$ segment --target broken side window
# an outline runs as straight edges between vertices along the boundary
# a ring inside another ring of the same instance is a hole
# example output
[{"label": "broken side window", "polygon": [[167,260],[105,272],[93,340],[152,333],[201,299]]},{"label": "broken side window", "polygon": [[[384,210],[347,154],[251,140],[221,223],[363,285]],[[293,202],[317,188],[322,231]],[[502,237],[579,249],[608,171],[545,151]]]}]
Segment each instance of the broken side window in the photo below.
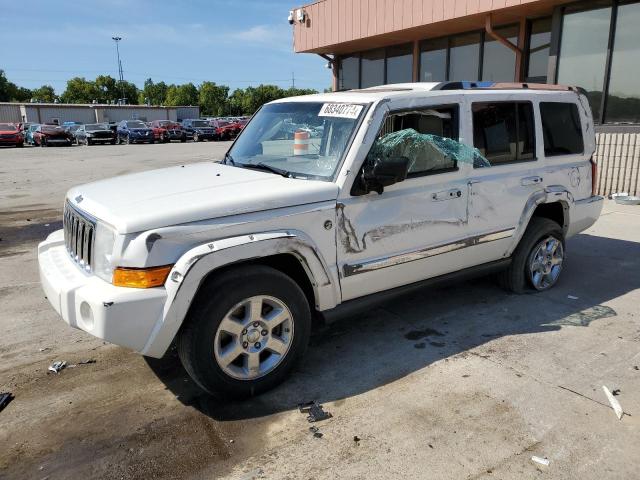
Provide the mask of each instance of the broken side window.
[{"label": "broken side window", "polygon": [[458,142],[458,111],[457,106],[439,108],[431,108],[422,110],[401,112],[389,115],[385,121],[379,137],[374,144],[369,154],[368,159],[395,157],[405,156],[410,160],[409,176],[416,176],[453,171],[457,169],[459,163],[469,163],[477,167],[491,166],[478,150]]}]

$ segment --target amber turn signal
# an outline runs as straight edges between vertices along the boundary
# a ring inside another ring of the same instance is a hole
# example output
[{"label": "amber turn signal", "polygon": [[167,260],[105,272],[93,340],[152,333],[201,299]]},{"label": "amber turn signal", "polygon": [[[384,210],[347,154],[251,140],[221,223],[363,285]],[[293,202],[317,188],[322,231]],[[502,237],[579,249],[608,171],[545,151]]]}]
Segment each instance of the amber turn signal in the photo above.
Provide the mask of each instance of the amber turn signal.
[{"label": "amber turn signal", "polygon": [[119,267],[115,269],[112,282],[114,286],[137,288],[149,288],[161,286],[164,284],[173,265],[145,268],[129,268]]}]

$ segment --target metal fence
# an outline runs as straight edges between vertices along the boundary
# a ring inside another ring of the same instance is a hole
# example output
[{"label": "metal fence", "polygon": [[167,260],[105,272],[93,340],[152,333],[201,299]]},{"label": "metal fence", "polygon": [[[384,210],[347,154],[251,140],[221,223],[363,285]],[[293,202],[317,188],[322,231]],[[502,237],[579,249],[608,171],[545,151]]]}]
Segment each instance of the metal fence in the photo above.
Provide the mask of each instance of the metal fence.
[{"label": "metal fence", "polygon": [[595,156],[598,166],[597,194],[606,196],[618,192],[626,192],[631,195],[640,195],[640,133],[600,133],[596,135],[597,146]]}]

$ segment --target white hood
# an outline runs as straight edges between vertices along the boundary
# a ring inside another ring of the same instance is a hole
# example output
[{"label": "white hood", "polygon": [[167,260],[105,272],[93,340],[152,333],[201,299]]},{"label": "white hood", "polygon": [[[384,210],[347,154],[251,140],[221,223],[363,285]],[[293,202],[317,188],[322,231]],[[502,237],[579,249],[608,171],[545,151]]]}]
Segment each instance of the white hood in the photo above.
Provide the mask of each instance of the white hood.
[{"label": "white hood", "polygon": [[122,234],[138,232],[156,228],[202,220],[337,199],[339,189],[333,182],[315,181],[287,178],[271,173],[213,163],[200,163],[149,171],[113,178],[75,187],[68,192],[67,198],[76,207],[115,227]]}]

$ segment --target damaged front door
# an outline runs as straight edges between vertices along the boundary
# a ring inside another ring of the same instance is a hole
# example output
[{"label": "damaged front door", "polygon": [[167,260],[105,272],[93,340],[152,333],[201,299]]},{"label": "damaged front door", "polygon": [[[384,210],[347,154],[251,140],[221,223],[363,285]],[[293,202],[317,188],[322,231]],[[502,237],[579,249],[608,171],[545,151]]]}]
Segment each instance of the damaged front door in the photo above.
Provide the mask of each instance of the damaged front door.
[{"label": "damaged front door", "polygon": [[340,272],[343,301],[425,279],[460,269],[465,265],[463,244],[467,236],[467,163],[477,160],[475,150],[458,142],[458,105],[390,113],[386,118],[383,127],[364,164],[382,157],[391,158],[405,157],[409,159],[409,172],[406,180],[385,188],[382,194],[357,192],[338,203],[338,267]]}]

